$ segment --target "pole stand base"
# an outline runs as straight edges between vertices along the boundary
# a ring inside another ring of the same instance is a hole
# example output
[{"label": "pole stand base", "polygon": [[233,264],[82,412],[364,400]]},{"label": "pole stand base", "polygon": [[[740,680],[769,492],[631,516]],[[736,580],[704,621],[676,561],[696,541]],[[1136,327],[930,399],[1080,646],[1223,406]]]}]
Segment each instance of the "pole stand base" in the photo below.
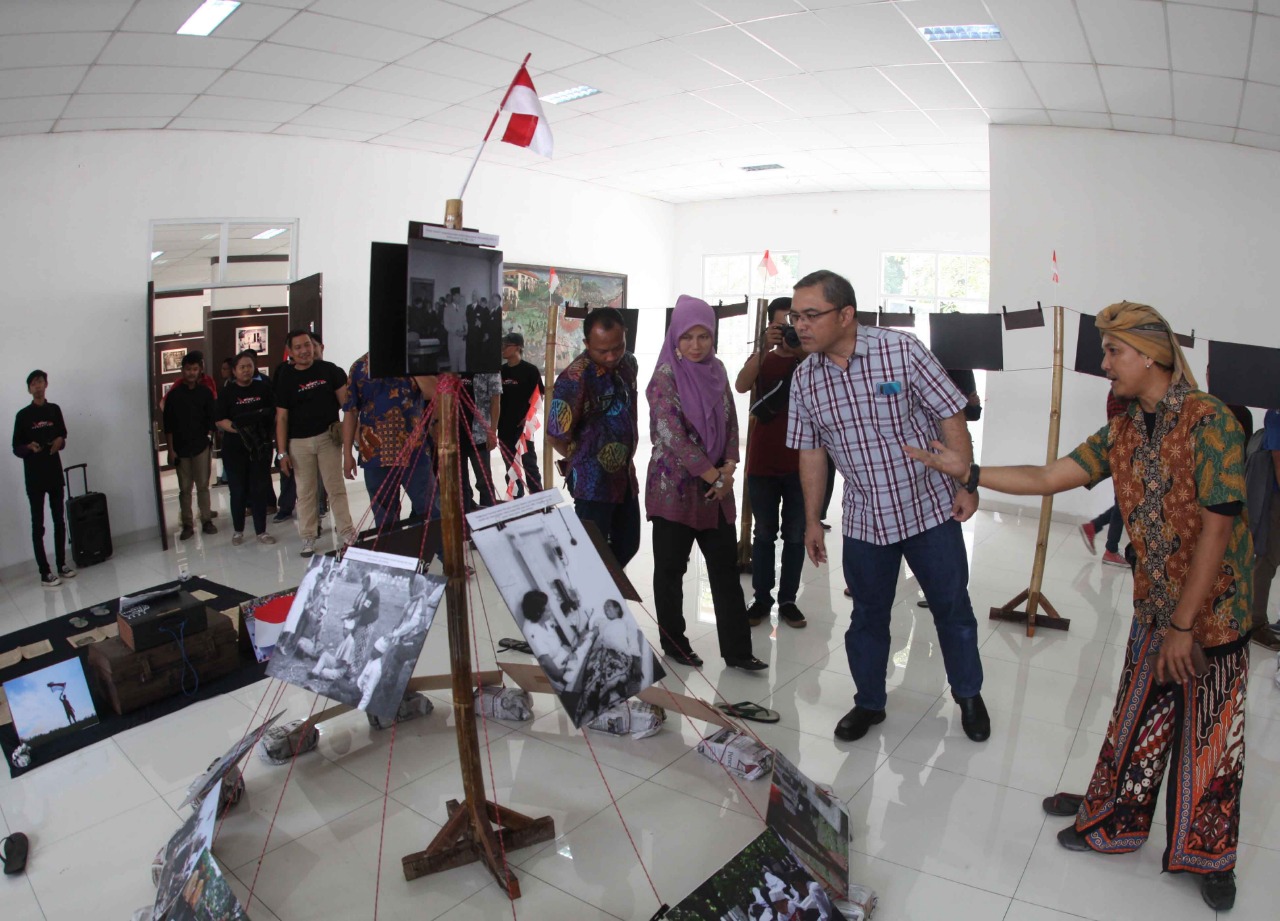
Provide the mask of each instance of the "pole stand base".
[{"label": "pole stand base", "polygon": [[[1021,592],[1014,598],[1001,607],[991,607],[988,619],[1027,624],[1027,636],[1034,636],[1034,630],[1038,627],[1067,631],[1070,626],[1070,619],[1062,617],[1044,595],[1039,593],[1033,603],[1028,604],[1026,610],[1018,610],[1019,606],[1030,599],[1030,589]],[[1045,614],[1035,613],[1036,607],[1044,608]]]}]

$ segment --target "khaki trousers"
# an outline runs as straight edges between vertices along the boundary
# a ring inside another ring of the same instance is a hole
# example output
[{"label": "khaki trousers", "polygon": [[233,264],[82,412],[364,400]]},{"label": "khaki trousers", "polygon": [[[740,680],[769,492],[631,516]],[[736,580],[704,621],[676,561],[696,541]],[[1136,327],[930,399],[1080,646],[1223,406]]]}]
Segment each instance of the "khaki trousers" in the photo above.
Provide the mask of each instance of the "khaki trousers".
[{"label": "khaki trousers", "polygon": [[326,432],[309,438],[291,438],[289,444],[289,455],[294,466],[298,494],[297,509],[300,535],[304,540],[318,537],[317,500],[318,482],[323,480],[338,533],[343,534],[353,528],[347,499],[342,469],[341,449]]},{"label": "khaki trousers", "polygon": [[207,448],[199,454],[191,457],[178,457],[175,467],[178,483],[180,518],[183,527],[194,527],[194,522],[191,501],[191,492],[194,484],[201,522],[209,522],[212,518],[210,502],[211,449]]}]

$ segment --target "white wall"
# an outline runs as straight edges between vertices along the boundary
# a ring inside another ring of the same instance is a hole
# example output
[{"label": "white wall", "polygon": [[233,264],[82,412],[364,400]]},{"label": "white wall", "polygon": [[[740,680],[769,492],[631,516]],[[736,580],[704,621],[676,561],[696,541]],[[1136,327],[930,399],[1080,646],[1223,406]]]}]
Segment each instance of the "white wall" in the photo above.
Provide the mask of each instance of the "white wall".
[{"label": "white wall", "polygon": [[[1280,346],[1280,316],[1274,308],[1275,268],[1280,240],[1280,153],[1175,137],[1075,129],[993,126],[990,132],[992,304],[1013,308],[1056,303],[1090,314],[1124,298],[1156,306],[1178,331],[1218,340]],[[1044,463],[1051,375],[1047,370],[989,374],[983,463]],[[1106,380],[1066,371],[1059,454],[1065,454],[1105,423]],[[1008,368],[1037,368],[1050,364],[1053,338],[1047,329],[1005,333],[1005,355]],[[1054,513],[1095,515],[1110,504],[1110,487],[1102,487],[1092,495],[1081,489],[1058,497]],[[1074,367],[1077,317],[1066,313],[1066,366]],[[1201,341],[1186,356],[1203,387],[1207,346]],[[1051,284],[1051,255],[1057,249],[1061,284]],[[1040,500],[1000,497],[1006,501],[1038,509]]]},{"label": "white wall", "polygon": [[[62,405],[70,435],[64,463],[89,462],[91,485],[109,496],[113,530],[118,538],[155,526],[147,409],[145,296],[149,255],[149,219],[278,216],[299,218],[299,274],[324,273],[325,327],[330,359],[345,365],[366,350],[369,242],[405,240],[408,220],[441,220],[444,200],[456,194],[466,162],[423,152],[304,138],[186,132],[109,132],[0,138],[0,276],[7,280],[0,298],[0,366],[8,370],[0,394],[0,413],[10,417],[28,400],[22,383],[28,370],[39,365],[50,374],[50,399]],[[628,273],[632,305],[664,306],[671,301],[674,207],[637,196],[482,162],[467,194],[465,223],[500,235],[507,259],[538,264],[562,264]],[[28,562],[31,556],[21,465],[15,458],[0,471],[0,566]]]}]

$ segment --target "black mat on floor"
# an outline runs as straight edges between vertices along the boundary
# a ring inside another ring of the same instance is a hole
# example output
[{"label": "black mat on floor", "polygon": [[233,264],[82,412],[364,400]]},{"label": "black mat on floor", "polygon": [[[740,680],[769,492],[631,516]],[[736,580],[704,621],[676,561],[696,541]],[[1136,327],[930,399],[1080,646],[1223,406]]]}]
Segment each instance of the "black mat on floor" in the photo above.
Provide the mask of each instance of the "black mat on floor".
[{"label": "black mat on floor", "polygon": [[[100,602],[110,610],[108,616],[99,616],[85,609],[0,637],[0,653],[46,640],[54,646],[52,652],[31,660],[25,659],[6,669],[0,669],[0,683],[78,656],[85,670],[99,719],[98,724],[33,748],[29,765],[23,769],[13,765],[11,755],[20,742],[13,724],[0,726],[0,747],[11,776],[15,778],[42,765],[115,734],[180,710],[193,703],[235,690],[265,677],[265,664],[241,651],[239,668],[223,678],[200,684],[197,692],[188,697],[180,693],[124,715],[116,715],[97,688],[87,665],[87,648],[74,649],[67,638],[116,621],[119,598]],[[195,576],[185,581],[181,587],[190,592],[202,590],[214,596],[204,602],[212,610],[223,611],[255,596]],[[69,621],[78,615],[89,622],[87,627],[74,627]],[[131,593],[139,594],[174,585],[170,582]]]}]

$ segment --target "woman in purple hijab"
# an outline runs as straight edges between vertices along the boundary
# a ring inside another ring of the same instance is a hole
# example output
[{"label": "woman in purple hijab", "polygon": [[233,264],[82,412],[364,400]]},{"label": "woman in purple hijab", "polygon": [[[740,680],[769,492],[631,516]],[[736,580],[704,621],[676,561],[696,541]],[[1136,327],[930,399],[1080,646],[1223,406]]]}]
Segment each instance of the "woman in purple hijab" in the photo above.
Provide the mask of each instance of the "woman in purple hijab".
[{"label": "woman in purple hijab", "polygon": [[645,512],[652,525],[654,564],[654,598],[663,651],[667,656],[699,668],[703,663],[686,638],[682,587],[692,547],[696,540],[705,560],[713,600],[720,651],[729,666],[757,672],[768,667],[752,654],[751,636],[737,564],[733,485],[739,457],[736,412],[725,368],[714,353],[715,312],[705,301],[685,295],[678,298],[655,371],[646,389],[653,448],[646,479]]}]

